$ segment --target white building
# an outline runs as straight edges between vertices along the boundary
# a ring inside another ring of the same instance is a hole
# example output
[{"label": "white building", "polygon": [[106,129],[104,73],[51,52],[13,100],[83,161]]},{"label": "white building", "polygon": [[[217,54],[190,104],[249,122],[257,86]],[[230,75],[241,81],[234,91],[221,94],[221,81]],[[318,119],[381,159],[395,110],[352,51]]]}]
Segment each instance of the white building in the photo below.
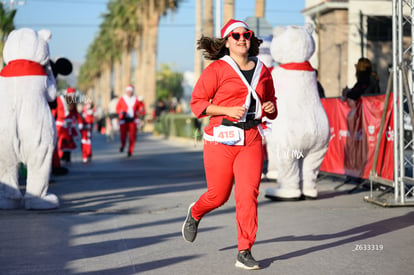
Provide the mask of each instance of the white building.
[{"label": "white building", "polygon": [[[312,22],[316,27],[315,39],[317,50],[311,61],[312,65],[318,69],[320,81],[325,89],[326,97],[338,97],[345,86],[352,87],[355,82],[355,64],[360,57],[365,57],[370,59],[379,77],[382,92],[385,92],[389,74],[389,69],[392,64],[392,0],[306,0],[303,12],[306,22]],[[408,25],[405,34],[409,44],[411,39],[411,31]]]}]

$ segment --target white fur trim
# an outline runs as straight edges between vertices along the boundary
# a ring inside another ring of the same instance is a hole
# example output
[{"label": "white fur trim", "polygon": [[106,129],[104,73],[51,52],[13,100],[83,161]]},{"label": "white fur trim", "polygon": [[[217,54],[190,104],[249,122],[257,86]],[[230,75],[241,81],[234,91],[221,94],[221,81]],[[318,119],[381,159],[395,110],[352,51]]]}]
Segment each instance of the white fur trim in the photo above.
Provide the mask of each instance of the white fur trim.
[{"label": "white fur trim", "polygon": [[62,94],[60,97],[62,104],[64,108],[64,114],[66,118],[69,114],[69,112],[66,100],[64,96]]},{"label": "white fur trim", "polygon": [[[263,65],[259,58],[256,58],[257,64],[252,78],[251,85],[249,84],[244,76],[235,62],[229,55],[225,55],[225,56],[221,58],[221,59],[225,61],[234,69],[248,89],[248,95],[246,96],[245,105],[245,109],[249,109],[251,97],[249,96],[251,95],[255,98],[256,102],[255,119],[261,119],[262,115],[262,107],[261,102],[255,90],[259,81],[261,72]],[[239,121],[241,122],[245,122],[246,121],[247,111]]]},{"label": "white fur trim", "polygon": [[225,38],[230,32],[239,27],[243,27],[247,29],[248,29],[248,25],[242,22],[236,22],[227,27],[222,38]]},{"label": "white fur trim", "polygon": [[126,91],[130,91],[133,92],[134,90],[133,86],[130,85],[126,87]]},{"label": "white fur trim", "polygon": [[128,107],[127,113],[128,117],[133,118],[134,116],[134,112],[133,108],[135,104],[136,100],[137,101],[135,96],[132,96],[130,97],[126,95],[124,95],[123,98],[125,102]]},{"label": "white fur trim", "polygon": [[81,139],[81,143],[84,144],[91,144],[91,139]]}]

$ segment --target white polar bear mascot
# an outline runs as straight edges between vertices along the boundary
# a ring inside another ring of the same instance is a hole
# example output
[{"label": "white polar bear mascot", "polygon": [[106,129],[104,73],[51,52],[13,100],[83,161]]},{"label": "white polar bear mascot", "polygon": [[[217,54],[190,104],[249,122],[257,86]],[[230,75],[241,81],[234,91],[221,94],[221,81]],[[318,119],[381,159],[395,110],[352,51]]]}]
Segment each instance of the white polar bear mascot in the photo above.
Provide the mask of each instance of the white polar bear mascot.
[{"label": "white polar bear mascot", "polygon": [[[48,103],[56,98],[56,85],[49,61],[49,49],[48,42],[51,37],[50,31],[44,30],[37,32],[31,29],[23,28],[10,33],[4,47],[3,55],[6,65],[0,72],[0,200],[0,209],[14,209],[23,207],[27,209],[51,209],[59,207],[59,201],[56,195],[47,193],[49,179],[55,140],[56,140],[55,125]],[[23,199],[19,189],[18,178],[18,171],[19,163],[26,164],[28,172],[27,176],[26,191]]]},{"label": "white polar bear mascot", "polygon": [[272,72],[278,105],[278,117],[272,121],[272,133],[267,137],[269,160],[269,177],[275,173],[277,177],[277,187],[265,189],[265,196],[274,200],[298,200],[304,198],[317,199],[317,189],[316,182],[320,167],[328,147],[330,132],[328,119],[319,97],[317,87],[317,81],[315,72],[308,61],[315,51],[315,45],[312,36],[313,26],[307,23],[304,27],[294,26],[275,27],[271,48],[272,57],[279,65]]}]

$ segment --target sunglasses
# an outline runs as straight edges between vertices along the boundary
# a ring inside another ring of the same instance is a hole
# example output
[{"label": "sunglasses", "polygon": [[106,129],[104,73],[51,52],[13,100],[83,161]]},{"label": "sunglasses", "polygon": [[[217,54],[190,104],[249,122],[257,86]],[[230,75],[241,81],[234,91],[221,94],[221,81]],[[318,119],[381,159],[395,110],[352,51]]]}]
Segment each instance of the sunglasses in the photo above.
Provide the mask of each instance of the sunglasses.
[{"label": "sunglasses", "polygon": [[242,35],[246,40],[250,40],[253,34],[254,33],[250,30],[248,31],[246,31],[242,33],[236,32],[232,32],[228,35],[231,36],[234,40],[238,41],[241,37]]}]

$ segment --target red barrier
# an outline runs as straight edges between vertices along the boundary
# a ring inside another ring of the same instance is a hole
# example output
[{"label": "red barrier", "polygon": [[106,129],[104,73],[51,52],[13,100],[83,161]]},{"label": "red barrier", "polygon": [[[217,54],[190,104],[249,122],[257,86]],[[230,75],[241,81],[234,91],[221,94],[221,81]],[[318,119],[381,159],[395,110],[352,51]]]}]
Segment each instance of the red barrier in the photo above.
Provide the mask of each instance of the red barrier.
[{"label": "red barrier", "polygon": [[[321,99],[329,120],[331,135],[329,146],[320,170],[326,172],[346,175],[368,179],[373,164],[375,149],[380,128],[382,113],[384,106],[385,95],[363,97],[351,105],[339,98],[329,98]],[[388,106],[384,130],[381,134],[382,136],[376,170],[378,175],[387,179],[393,180],[394,164],[394,139],[392,107],[392,94]]]}]

